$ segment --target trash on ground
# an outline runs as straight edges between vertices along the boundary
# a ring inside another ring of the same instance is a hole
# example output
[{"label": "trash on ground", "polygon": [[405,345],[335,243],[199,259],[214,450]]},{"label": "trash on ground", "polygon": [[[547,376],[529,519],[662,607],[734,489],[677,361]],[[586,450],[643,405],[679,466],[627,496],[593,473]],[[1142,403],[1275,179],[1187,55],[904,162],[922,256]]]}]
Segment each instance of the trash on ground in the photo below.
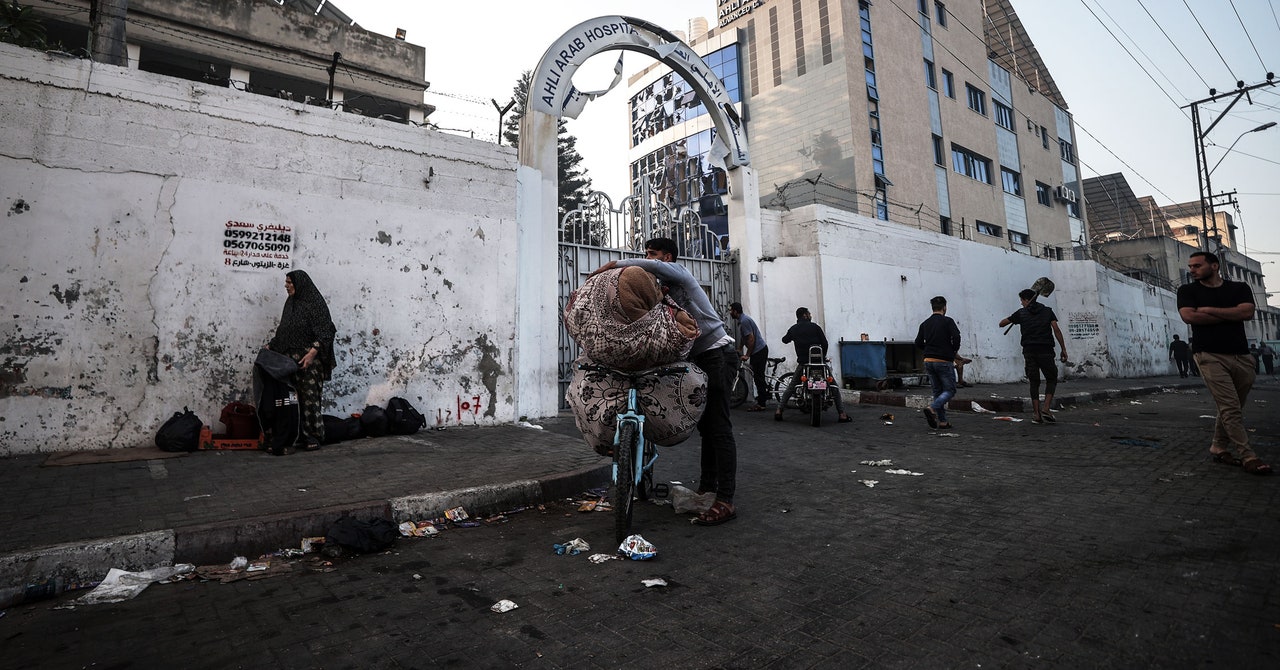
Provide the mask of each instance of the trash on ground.
[{"label": "trash on ground", "polygon": [[868,460],[860,461],[860,464],[865,465],[876,467],[886,467],[894,465],[891,459],[882,459],[880,460]]},{"label": "trash on ground", "polygon": [[924,473],[914,472],[904,469],[888,469],[884,472],[888,474],[901,475],[920,476]]},{"label": "trash on ground", "polygon": [[233,560],[229,565],[229,569],[235,570],[244,569],[248,564],[248,559],[243,556],[236,556]]},{"label": "trash on ground", "polygon": [[420,580],[422,579],[422,575],[418,573],[416,573],[412,576],[414,580]]},{"label": "trash on ground", "polygon": [[318,550],[324,543],[325,539],[324,537],[306,537],[301,540],[301,548],[304,553],[311,553]]},{"label": "trash on ground", "polygon": [[132,572],[111,568],[100,584],[87,594],[75,600],[73,604],[86,605],[120,602],[134,598],[153,582],[169,579],[176,575],[185,574],[193,571],[195,566],[188,564],[179,564],[172,566],[165,566],[138,572]]},{"label": "trash on ground", "polygon": [[869,488],[873,487],[880,482],[877,480],[862,480],[858,481]]},{"label": "trash on ground", "polygon": [[491,606],[491,611],[498,613],[504,613],[512,610],[518,608],[517,604],[510,600],[504,599]]},{"label": "trash on ground", "polygon": [[634,534],[625,538],[619,547],[618,551],[632,560],[647,560],[656,556],[656,547],[651,543],[647,541],[639,534]]},{"label": "trash on ground", "polygon": [[184,502],[202,498],[207,498],[212,497],[212,494],[202,494],[200,495],[196,495],[184,497],[183,500]]},{"label": "trash on ground", "polygon": [[562,555],[566,554],[573,555],[577,555],[590,549],[589,544],[581,538],[576,538],[566,543],[560,544],[553,544],[556,555]]},{"label": "trash on ground", "polygon": [[885,413],[880,416],[881,421],[891,422],[894,421],[894,415],[890,413]]},{"label": "trash on ground", "polygon": [[528,428],[539,430],[543,430],[543,427],[529,422],[525,420],[521,420],[515,424],[519,427]]},{"label": "trash on ground", "polygon": [[250,563],[246,568],[246,572],[256,572],[268,570],[271,566],[270,559],[266,560],[260,560]]},{"label": "trash on ground", "polygon": [[399,530],[401,535],[407,537],[424,537],[433,536],[439,534],[439,530],[431,521],[416,522],[410,521],[406,521],[399,524]]},{"label": "trash on ground", "polygon": [[1017,418],[1010,416],[996,416],[991,418],[994,420],[1012,422],[1022,422],[1024,419]]},{"label": "trash on ground", "polygon": [[659,578],[653,578],[651,579],[646,579],[642,580],[642,584],[647,588],[660,587],[664,587],[669,586],[665,579]]},{"label": "trash on ground", "polygon": [[619,556],[610,554],[598,553],[599,554],[594,554],[588,557],[588,560],[593,563],[598,564],[610,560],[617,560]]},{"label": "trash on ground", "polygon": [[939,437],[959,437],[959,433],[953,433],[947,432],[949,433],[936,433],[935,435]]},{"label": "trash on ground", "polygon": [[461,506],[445,511],[445,517],[450,521],[462,521],[470,518],[465,509]]},{"label": "trash on ground", "polygon": [[596,500],[588,500],[582,502],[577,509],[578,512],[593,512],[598,505],[600,501]]},{"label": "trash on ground", "polygon": [[1131,405],[1141,405],[1144,404],[1140,401],[1134,400],[1129,401],[1130,406]]},{"label": "trash on ground", "polygon": [[715,500],[715,493],[710,491],[703,494],[698,494],[693,490],[681,485],[672,485],[671,490],[671,497],[674,512],[678,514],[691,513],[700,514],[710,509]]},{"label": "trash on ground", "polygon": [[1213,419],[1217,419],[1216,415],[1201,415],[1197,418],[1199,418],[1206,419],[1204,418]]},{"label": "trash on ground", "polygon": [[975,401],[971,401],[971,411],[978,413],[993,413],[993,411],[985,408]]}]

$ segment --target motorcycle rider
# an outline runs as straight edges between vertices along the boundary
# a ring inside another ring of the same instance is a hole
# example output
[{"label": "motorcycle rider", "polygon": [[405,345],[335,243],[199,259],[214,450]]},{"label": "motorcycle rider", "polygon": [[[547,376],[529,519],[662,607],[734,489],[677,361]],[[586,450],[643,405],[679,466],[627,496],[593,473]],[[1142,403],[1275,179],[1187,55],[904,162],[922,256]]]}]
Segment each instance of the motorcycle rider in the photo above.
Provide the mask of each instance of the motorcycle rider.
[{"label": "motorcycle rider", "polygon": [[[799,384],[807,363],[811,346],[820,346],[825,360],[828,347],[828,341],[821,327],[811,321],[811,312],[805,307],[799,307],[796,311],[797,323],[792,326],[782,338],[784,344],[794,342],[798,365],[775,413],[775,421],[782,421],[784,408]],[[851,418],[845,413],[840,392],[837,388],[827,391],[833,395],[835,406],[839,414],[839,423],[851,422]]]}]

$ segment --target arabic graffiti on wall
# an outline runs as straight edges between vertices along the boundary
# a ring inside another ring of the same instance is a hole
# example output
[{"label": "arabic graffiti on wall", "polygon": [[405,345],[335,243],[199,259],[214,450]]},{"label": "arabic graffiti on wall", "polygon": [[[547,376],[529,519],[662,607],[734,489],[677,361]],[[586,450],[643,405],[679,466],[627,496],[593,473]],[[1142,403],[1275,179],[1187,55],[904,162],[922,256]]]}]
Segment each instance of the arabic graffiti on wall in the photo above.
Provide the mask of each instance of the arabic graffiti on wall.
[{"label": "arabic graffiti on wall", "polygon": [[294,243],[294,234],[291,226],[280,224],[257,224],[239,221],[227,221],[224,226],[222,252],[224,266],[236,270],[264,271],[292,269],[292,254]]}]

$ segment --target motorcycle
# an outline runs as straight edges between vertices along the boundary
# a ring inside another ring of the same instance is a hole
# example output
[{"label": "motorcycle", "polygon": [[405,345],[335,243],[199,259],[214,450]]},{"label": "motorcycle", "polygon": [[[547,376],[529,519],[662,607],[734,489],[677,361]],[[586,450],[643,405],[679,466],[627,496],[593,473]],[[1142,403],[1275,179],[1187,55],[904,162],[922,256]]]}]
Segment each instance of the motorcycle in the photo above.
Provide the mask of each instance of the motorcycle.
[{"label": "motorcycle", "polygon": [[815,345],[810,347],[808,361],[800,369],[802,392],[797,395],[800,409],[809,411],[812,426],[817,427],[821,426],[822,412],[835,404],[831,394],[839,392],[833,374],[820,346]]}]

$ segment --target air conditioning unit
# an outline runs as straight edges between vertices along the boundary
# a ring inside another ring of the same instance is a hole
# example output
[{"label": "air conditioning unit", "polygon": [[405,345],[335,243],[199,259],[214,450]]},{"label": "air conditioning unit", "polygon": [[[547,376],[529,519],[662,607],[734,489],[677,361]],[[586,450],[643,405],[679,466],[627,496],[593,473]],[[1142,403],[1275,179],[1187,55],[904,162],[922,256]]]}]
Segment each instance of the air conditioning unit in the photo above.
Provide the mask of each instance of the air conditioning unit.
[{"label": "air conditioning unit", "polygon": [[1077,194],[1070,188],[1063,186],[1057,186],[1054,192],[1055,199],[1061,202],[1073,203],[1077,203]]}]

